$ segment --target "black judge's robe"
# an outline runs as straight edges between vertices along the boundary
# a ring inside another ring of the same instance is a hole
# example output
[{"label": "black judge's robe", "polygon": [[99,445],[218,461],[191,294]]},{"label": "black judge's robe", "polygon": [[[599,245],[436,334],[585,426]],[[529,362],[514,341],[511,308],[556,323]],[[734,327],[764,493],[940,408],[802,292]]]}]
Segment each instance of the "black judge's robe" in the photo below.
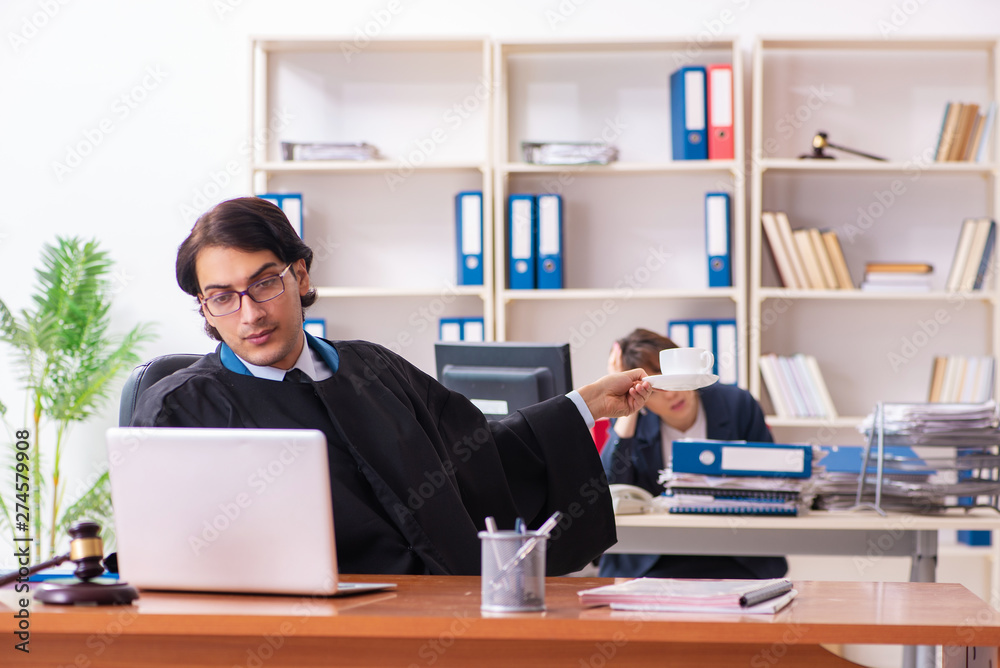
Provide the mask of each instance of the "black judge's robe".
[{"label": "black judge's robe", "polygon": [[276,382],[232,371],[221,364],[220,349],[155,384],[141,395],[131,423],[136,426],[187,427],[318,428],[327,436],[339,569],[346,573],[479,574],[480,548],[477,532],[484,528],[484,517],[494,516],[501,527],[511,527],[519,515],[534,529],[557,509],[566,515],[547,543],[547,573],[554,576],[580,569],[616,542],[615,524],[605,474],[589,431],[572,400],[559,396],[518,412],[500,421],[488,421],[466,398],[447,389],[401,357],[376,344],[359,341],[330,342],[339,354],[339,367],[329,380],[307,383]]}]

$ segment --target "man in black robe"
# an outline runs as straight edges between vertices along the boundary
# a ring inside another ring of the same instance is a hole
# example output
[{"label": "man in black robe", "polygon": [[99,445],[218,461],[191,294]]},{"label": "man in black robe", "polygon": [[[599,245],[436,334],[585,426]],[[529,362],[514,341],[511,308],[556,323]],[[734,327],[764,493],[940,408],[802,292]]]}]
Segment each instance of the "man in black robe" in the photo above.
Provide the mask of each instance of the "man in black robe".
[{"label": "man in black robe", "polygon": [[521,516],[534,528],[557,510],[565,514],[548,543],[547,573],[561,574],[581,568],[617,541],[605,474],[588,429],[594,418],[623,416],[639,409],[652,391],[641,370],[605,376],[594,383],[520,411],[503,420],[490,422],[463,396],[452,392],[387,348],[363,341],[326,341],[303,332],[304,309],[317,299],[308,279],[313,252],[298,237],[279,208],[257,197],[225,201],[201,217],[178,251],[176,270],[179,286],[199,301],[209,335],[221,342],[216,351],[154,385],[141,396],[131,423],[136,426],[175,427],[316,428],[327,436],[339,568],[346,573],[479,574],[479,532],[490,515],[505,527]]}]

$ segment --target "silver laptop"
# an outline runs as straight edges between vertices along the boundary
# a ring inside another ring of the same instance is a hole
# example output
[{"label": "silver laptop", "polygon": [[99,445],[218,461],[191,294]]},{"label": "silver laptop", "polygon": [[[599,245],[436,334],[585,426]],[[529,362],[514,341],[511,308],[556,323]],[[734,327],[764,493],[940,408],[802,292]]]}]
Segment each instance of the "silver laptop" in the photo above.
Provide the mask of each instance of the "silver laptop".
[{"label": "silver laptop", "polygon": [[142,589],[334,596],[395,588],[389,583],[341,583],[338,577],[326,442],[323,432],[313,430],[138,428],[109,428],[107,439],[120,575],[124,580]]}]

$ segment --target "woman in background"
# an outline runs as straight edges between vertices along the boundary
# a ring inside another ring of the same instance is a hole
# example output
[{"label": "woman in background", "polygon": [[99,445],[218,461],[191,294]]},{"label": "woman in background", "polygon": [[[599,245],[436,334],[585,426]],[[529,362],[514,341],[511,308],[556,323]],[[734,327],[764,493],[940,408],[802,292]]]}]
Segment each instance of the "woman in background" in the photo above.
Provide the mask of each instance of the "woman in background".
[{"label": "woman in background", "polygon": [[[623,483],[641,487],[655,496],[663,493],[663,486],[658,483],[659,472],[670,464],[671,442],[680,439],[741,440],[773,443],[760,406],[750,393],[735,386],[715,384],[695,391],[654,391],[641,411],[614,421],[601,456],[610,484]],[[782,557],[765,557],[604,554],[600,564],[600,577],[734,578],[780,578],[787,572],[787,561]],[[609,371],[641,368],[649,375],[660,375],[659,351],[678,346],[667,337],[645,329],[637,329],[614,344],[608,363]]]}]

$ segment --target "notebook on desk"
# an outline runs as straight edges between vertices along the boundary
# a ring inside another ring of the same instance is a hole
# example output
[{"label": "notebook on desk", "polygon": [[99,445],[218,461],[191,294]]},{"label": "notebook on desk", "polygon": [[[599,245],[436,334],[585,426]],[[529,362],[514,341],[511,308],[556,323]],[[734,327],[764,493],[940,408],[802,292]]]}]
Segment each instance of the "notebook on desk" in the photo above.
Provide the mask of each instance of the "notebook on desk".
[{"label": "notebook on desk", "polygon": [[139,589],[332,596],[391,589],[394,583],[339,583],[325,435],[317,430],[127,428],[113,428],[106,432],[120,576]]}]

